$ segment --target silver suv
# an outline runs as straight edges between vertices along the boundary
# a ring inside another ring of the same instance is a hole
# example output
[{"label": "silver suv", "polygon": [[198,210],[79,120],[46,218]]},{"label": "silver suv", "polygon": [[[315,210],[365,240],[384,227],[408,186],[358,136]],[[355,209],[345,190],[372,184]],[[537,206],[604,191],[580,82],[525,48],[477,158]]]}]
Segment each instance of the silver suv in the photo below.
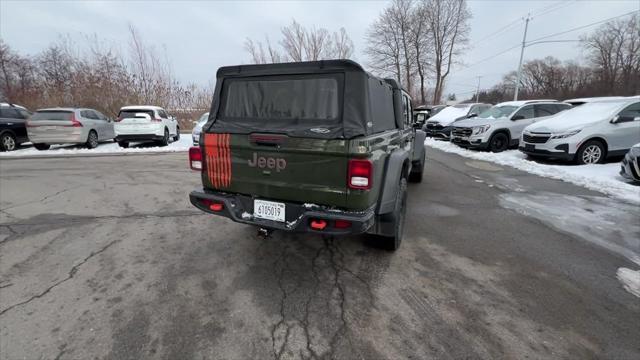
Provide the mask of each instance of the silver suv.
[{"label": "silver suv", "polygon": [[607,157],[622,156],[635,144],[640,142],[640,96],[635,97],[589,103],[582,105],[548,120],[531,125],[524,130],[520,144],[520,150],[530,156],[573,160],[580,164],[592,164],[604,162]]},{"label": "silver suv", "polygon": [[551,100],[530,100],[526,101],[514,101],[500,103],[472,119],[457,121],[451,133],[451,141],[459,146],[480,149],[487,149],[493,152],[500,152],[518,145],[520,136],[524,128],[538,121],[546,119],[560,112],[571,108],[571,105]]}]

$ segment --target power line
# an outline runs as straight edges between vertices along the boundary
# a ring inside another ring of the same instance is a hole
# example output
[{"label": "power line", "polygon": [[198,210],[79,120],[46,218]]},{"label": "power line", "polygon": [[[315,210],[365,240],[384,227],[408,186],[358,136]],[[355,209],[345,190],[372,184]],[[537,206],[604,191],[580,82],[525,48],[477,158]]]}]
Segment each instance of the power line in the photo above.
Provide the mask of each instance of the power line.
[{"label": "power line", "polygon": [[630,15],[636,13],[640,13],[640,11],[635,10],[630,12],[616,16],[596,22],[570,29],[564,31],[543,36],[544,37],[537,38],[529,41],[529,42],[533,42],[552,37],[583,29],[589,27],[603,23],[619,18]]},{"label": "power line", "polygon": [[512,22],[502,27],[488,35],[475,42],[477,44],[490,38],[491,38],[496,35],[507,30],[520,22],[521,21],[520,17]]},{"label": "power line", "polygon": [[567,0],[565,1],[561,1],[541,10],[543,12],[539,13],[533,12],[532,19],[558,10],[566,7],[572,4],[572,2],[577,1],[575,0]]},{"label": "power line", "polygon": [[469,65],[464,65],[463,68],[469,68],[484,62],[492,59],[509,51],[519,47],[521,46],[521,44],[517,44],[513,46],[500,52],[493,55],[485,58]]}]

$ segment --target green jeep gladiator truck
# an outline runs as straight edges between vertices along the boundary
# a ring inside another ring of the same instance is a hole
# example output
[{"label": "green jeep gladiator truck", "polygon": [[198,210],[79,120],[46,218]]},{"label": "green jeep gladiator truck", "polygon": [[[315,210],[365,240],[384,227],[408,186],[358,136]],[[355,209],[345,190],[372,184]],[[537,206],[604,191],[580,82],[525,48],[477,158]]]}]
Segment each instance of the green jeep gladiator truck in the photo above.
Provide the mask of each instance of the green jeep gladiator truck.
[{"label": "green jeep gladiator truck", "polygon": [[374,77],[352,60],[328,60],[322,61],[221,67],[217,73],[217,81],[208,122],[203,126],[199,147],[191,148],[189,154],[191,167],[201,172],[203,188],[190,193],[190,202],[201,210],[265,229],[336,235],[367,233],[377,236],[386,248],[393,250],[398,248],[402,239],[407,197],[407,181],[421,182],[425,161],[424,132],[413,127],[410,97],[393,80]]}]

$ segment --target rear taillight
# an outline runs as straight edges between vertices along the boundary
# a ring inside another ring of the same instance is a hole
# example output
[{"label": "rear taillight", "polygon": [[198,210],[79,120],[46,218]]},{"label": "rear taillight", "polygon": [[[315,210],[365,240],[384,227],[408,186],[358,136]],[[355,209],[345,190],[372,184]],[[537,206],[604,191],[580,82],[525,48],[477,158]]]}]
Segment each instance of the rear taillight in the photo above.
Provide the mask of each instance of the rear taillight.
[{"label": "rear taillight", "polygon": [[124,119],[122,117],[119,117],[113,121],[117,122],[120,122]]},{"label": "rear taillight", "polygon": [[358,159],[350,159],[348,167],[348,187],[352,189],[357,189],[366,190],[371,189],[372,185],[373,164],[370,160]]},{"label": "rear taillight", "polygon": [[192,170],[201,171],[202,169],[202,153],[200,147],[191,147],[189,150],[189,159],[190,167]]},{"label": "rear taillight", "polygon": [[31,121],[27,120],[25,124],[26,127],[36,127],[36,125]]},{"label": "rear taillight", "polygon": [[72,125],[70,126],[75,127],[83,127],[82,123],[81,123],[75,118],[75,114],[73,112],[71,115],[71,120],[70,118]]},{"label": "rear taillight", "polygon": [[155,118],[151,118],[151,121],[154,122],[161,122],[162,120],[161,118],[157,117]]}]

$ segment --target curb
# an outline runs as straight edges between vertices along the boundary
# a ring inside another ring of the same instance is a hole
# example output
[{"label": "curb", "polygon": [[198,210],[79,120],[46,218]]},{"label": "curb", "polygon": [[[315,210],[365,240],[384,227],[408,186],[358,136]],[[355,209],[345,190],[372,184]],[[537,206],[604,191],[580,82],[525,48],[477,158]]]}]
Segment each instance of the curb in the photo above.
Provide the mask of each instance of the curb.
[{"label": "curb", "polygon": [[189,150],[180,150],[178,151],[152,151],[146,152],[142,151],[138,152],[105,153],[97,153],[93,154],[89,153],[73,154],[47,155],[37,155],[15,156],[0,156],[0,161],[11,160],[38,159],[43,159],[47,158],[56,159],[62,158],[89,157],[96,157],[119,156],[146,155],[163,155],[175,153],[185,153]]}]

